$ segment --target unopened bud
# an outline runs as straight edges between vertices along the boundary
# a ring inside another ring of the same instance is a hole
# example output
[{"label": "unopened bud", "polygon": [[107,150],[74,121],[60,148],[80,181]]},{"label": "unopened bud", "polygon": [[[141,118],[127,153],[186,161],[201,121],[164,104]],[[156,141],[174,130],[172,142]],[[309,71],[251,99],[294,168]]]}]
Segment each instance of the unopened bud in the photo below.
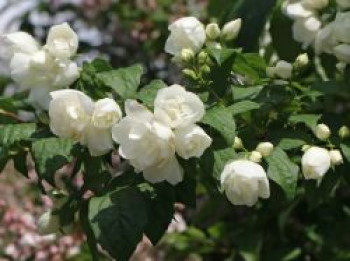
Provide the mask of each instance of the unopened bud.
[{"label": "unopened bud", "polygon": [[201,64],[205,64],[207,61],[209,56],[208,56],[207,52],[203,51],[201,51],[198,55],[198,62]]},{"label": "unopened bud", "polygon": [[209,74],[211,70],[209,66],[205,64],[205,66],[204,64],[201,68],[202,73],[207,74]]},{"label": "unopened bud", "polygon": [[348,127],[347,126],[343,126],[339,129],[338,133],[339,137],[343,139],[345,139],[349,137],[350,137],[350,131]]},{"label": "unopened bud", "polygon": [[263,157],[268,157],[272,152],[274,148],[273,144],[270,142],[261,142],[261,144],[260,142],[256,148],[256,151],[260,152]]},{"label": "unopened bud", "polygon": [[330,137],[331,133],[331,132],[328,126],[324,124],[318,124],[315,129],[314,132],[315,135],[318,139],[323,141],[326,140]]},{"label": "unopened bud", "polygon": [[301,149],[303,152],[304,152],[311,148],[313,146],[309,145],[303,145]]},{"label": "unopened bud", "polygon": [[188,63],[192,61],[194,57],[194,53],[191,49],[185,48],[186,49],[182,49],[181,54],[181,59],[183,62]]},{"label": "unopened bud", "polygon": [[221,35],[223,39],[227,41],[234,40],[238,35],[240,31],[242,23],[242,19],[239,18],[239,19],[234,20],[225,24],[222,30]]},{"label": "unopened bud", "polygon": [[282,60],[278,62],[277,63],[275,67],[275,75],[283,79],[290,79],[292,77],[293,67],[291,64],[285,61]]},{"label": "unopened bud", "polygon": [[242,139],[236,136],[234,140],[234,143],[233,148],[237,150],[241,149],[243,148],[243,144]]},{"label": "unopened bud", "polygon": [[193,70],[189,69],[183,69],[182,72],[184,75],[190,78],[195,80],[196,78],[197,80],[197,76],[196,74]]},{"label": "unopened bud", "polygon": [[217,23],[211,23],[206,26],[206,34],[208,38],[208,39],[213,40],[217,39],[220,35],[221,31]]},{"label": "unopened bud", "polygon": [[207,47],[212,48],[218,49],[222,49],[222,45],[219,43],[214,41],[212,42],[207,42],[206,45]]},{"label": "unopened bud", "polygon": [[249,160],[254,162],[256,163],[260,163],[262,160],[262,154],[260,152],[256,151],[252,151],[249,157]]},{"label": "unopened bud", "polygon": [[331,160],[332,165],[337,166],[335,165],[339,165],[343,163],[343,158],[341,152],[338,150],[333,150],[329,151],[329,153]]},{"label": "unopened bud", "polygon": [[309,61],[309,59],[307,53],[303,53],[305,54],[300,54],[296,59],[294,64],[295,68],[298,68],[299,69],[304,67],[308,65]]}]

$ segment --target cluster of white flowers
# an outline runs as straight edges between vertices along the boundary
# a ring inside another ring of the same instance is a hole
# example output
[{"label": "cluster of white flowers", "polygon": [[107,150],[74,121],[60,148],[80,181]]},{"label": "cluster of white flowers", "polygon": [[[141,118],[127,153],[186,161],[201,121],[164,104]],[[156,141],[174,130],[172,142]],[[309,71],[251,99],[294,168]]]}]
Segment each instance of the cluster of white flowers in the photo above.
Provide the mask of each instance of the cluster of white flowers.
[{"label": "cluster of white flowers", "polygon": [[49,92],[62,88],[67,87],[73,83],[79,76],[79,69],[76,63],[70,59],[76,54],[78,47],[78,37],[68,24],[63,24],[54,26],[50,28],[46,41],[46,45],[42,46],[30,35],[24,32],[16,32],[0,36],[0,56],[7,61],[11,76],[22,88],[30,90],[29,101],[35,106],[41,109],[48,109],[50,98]]},{"label": "cluster of white flowers", "polygon": [[52,132],[60,137],[73,139],[88,147],[91,156],[99,156],[105,154],[113,148],[113,140],[120,145],[119,152],[122,157],[129,160],[130,164],[139,172],[143,172],[145,179],[153,183],[165,181],[175,185],[183,180],[183,171],[175,155],[176,152],[182,158],[200,157],[211,144],[212,140],[201,127],[195,124],[203,117],[205,110],[203,102],[193,93],[186,91],[184,87],[178,85],[174,85],[158,91],[154,104],[154,114],[135,100],[126,100],[125,105],[126,117],[122,118],[122,113],[120,108],[114,100],[109,98],[102,99],[95,102],[89,97],[80,91],[67,89],[51,92],[52,99],[49,106],[50,126]]},{"label": "cluster of white flowers", "polygon": [[129,161],[132,166],[139,172],[143,172],[144,178],[152,183],[166,181],[174,185],[183,180],[183,170],[176,157],[175,153],[185,159],[193,157],[200,157],[211,144],[212,140],[201,127],[195,124],[203,117],[205,110],[204,105],[197,95],[187,91],[181,86],[175,85],[159,90],[154,103],[154,114],[135,100],[127,100],[125,104],[126,117],[112,127],[112,136],[116,143],[120,144],[119,151],[120,155]]},{"label": "cluster of white flowers", "polygon": [[298,42],[302,43],[303,48],[306,48],[310,46],[314,47],[316,54],[326,53],[335,55],[340,62],[350,63],[350,12],[345,10],[350,8],[350,0],[336,0],[338,11],[334,21],[326,21],[331,16],[327,15],[321,15],[320,11],[329,5],[329,0],[286,0],[283,5],[283,12],[289,17],[294,20],[294,22],[292,30],[294,39]]},{"label": "cluster of white flowers", "polygon": [[99,100],[95,102],[85,94],[77,90],[65,89],[51,92],[52,99],[49,106],[50,126],[52,132],[60,137],[73,139],[88,147],[89,151],[92,156],[99,156],[105,154],[113,148],[113,143],[111,135],[111,127],[120,120],[122,116],[121,110],[117,103],[113,99],[107,98]]},{"label": "cluster of white flowers", "polygon": [[197,53],[201,50],[205,43],[209,45],[220,47],[220,44],[216,40],[220,37],[226,41],[230,41],[235,39],[238,35],[240,31],[242,22],[240,18],[232,21],[228,23],[223,26],[222,31],[219,27],[218,24],[214,23],[209,24],[205,27],[197,18],[193,17],[185,17],[177,20],[169,26],[170,34],[166,42],[165,49],[166,52],[173,55],[177,57],[181,57],[182,50],[186,49],[190,50],[195,53]]},{"label": "cluster of white flowers", "polygon": [[[268,142],[260,142],[257,146],[254,151],[251,152],[249,156],[249,160],[245,159],[234,160],[227,163],[220,177],[222,187],[229,201],[235,205],[243,205],[252,206],[257,202],[259,197],[264,198],[268,198],[270,194],[269,182],[265,171],[262,166],[258,164],[262,161],[262,158],[268,157],[273,151],[274,147],[272,143]],[[236,136],[234,144],[234,149],[242,149],[243,145],[242,140]]]}]

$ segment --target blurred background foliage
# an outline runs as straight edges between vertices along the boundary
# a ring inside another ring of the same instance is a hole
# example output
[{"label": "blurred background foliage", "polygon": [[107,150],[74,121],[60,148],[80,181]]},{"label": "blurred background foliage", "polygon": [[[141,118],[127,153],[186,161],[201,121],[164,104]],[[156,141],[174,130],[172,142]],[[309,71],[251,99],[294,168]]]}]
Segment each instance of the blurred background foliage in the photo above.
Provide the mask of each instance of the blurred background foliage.
[{"label": "blurred background foliage", "polygon": [[[177,260],[288,261],[298,260],[343,261],[350,260],[350,171],[347,164],[337,169],[338,176],[331,171],[320,185],[312,181],[300,181],[306,186],[298,186],[297,197],[291,202],[287,201],[278,187],[272,182],[272,194],[281,195],[253,208],[232,206],[222,195],[208,191],[203,187],[197,187],[196,211],[178,206],[178,216],[174,221],[174,227],[154,249],[146,241],[141,244],[132,260]],[[169,57],[163,51],[165,41],[168,35],[168,24],[180,16],[195,16],[206,22],[215,21],[222,25],[226,22],[239,17],[243,18],[243,27],[236,44],[246,52],[258,52],[269,64],[276,56],[291,62],[302,52],[300,45],[293,40],[291,32],[291,21],[281,14],[281,1],[273,0],[109,0],[86,0],[74,1],[54,0],[48,1],[4,1],[0,8],[0,16],[11,16],[14,9],[27,2],[19,15],[13,15],[14,20],[3,19],[2,33],[19,29],[26,31],[43,40],[50,25],[68,21],[78,34],[80,39],[80,55],[76,58],[81,62],[101,56],[109,60],[114,67],[121,67],[140,62],[146,67],[145,83],[155,78],[163,79],[168,83],[183,82],[179,68],[172,64]],[[319,87],[329,94],[325,99],[325,121],[330,118],[335,126],[337,121],[334,112],[349,120],[349,91],[342,93],[337,92],[337,84],[327,83],[329,86]],[[25,248],[16,241],[28,230],[16,233],[17,240],[12,238],[5,225],[0,225],[0,260],[18,260],[7,253],[9,245],[17,244],[16,248]],[[18,203],[22,199],[14,201],[16,207],[36,217],[38,212],[45,207],[36,190],[26,183],[29,192],[19,196],[23,199],[38,203],[28,208]],[[4,67],[0,81],[1,99],[13,94],[13,87],[7,76]],[[9,202],[14,192],[4,190],[7,196],[1,196],[0,221],[4,224]],[[329,76],[335,75],[335,59],[324,55],[321,61]],[[86,246],[82,244],[79,252],[71,260],[91,260]],[[314,68],[309,68],[303,76],[304,85],[313,83],[318,79],[311,73]],[[17,179],[0,180],[5,186],[13,186],[18,183]],[[69,260],[61,255],[55,259],[36,259],[35,255],[22,260]],[[10,166],[3,172],[16,176],[14,168]],[[349,72],[344,84],[350,86]],[[308,51],[309,56],[313,59],[313,53]],[[31,251],[38,251],[34,246]]]}]

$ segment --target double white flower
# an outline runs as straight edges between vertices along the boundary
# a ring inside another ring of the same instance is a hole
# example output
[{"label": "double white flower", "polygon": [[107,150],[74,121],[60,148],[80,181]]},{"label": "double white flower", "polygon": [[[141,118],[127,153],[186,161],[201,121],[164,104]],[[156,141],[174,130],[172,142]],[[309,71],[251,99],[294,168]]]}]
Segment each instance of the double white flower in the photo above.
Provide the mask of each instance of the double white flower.
[{"label": "double white flower", "polygon": [[120,144],[119,151],[121,156],[129,160],[130,164],[138,171],[143,173],[145,179],[152,183],[166,181],[174,185],[183,180],[183,170],[175,156],[176,152],[180,157],[187,159],[193,157],[200,157],[210,145],[212,140],[204,131],[202,128],[195,124],[204,116],[204,105],[199,98],[195,94],[188,92],[181,86],[174,85],[163,89],[158,92],[154,105],[154,114],[145,107],[134,100],[127,100],[125,104],[126,117],[112,128],[112,134],[114,141]]},{"label": "double white flower", "polygon": [[8,62],[11,76],[22,88],[30,90],[29,100],[33,105],[42,109],[48,109],[50,98],[49,93],[54,90],[67,87],[73,83],[79,76],[79,70],[77,64],[69,59],[77,53],[78,43],[78,37],[68,24],[63,24],[54,26],[50,29],[45,46],[41,47],[37,41],[30,35],[24,32],[11,33],[0,37],[1,56]]},{"label": "double white flower", "polygon": [[113,99],[107,98],[99,100],[96,102],[92,101],[90,97],[79,91],[67,89],[51,92],[52,100],[49,107],[50,127],[53,133],[60,137],[73,139],[88,147],[89,151],[92,156],[99,156],[105,154],[113,148],[113,143],[111,133],[111,127],[121,119],[122,115],[120,108]]}]

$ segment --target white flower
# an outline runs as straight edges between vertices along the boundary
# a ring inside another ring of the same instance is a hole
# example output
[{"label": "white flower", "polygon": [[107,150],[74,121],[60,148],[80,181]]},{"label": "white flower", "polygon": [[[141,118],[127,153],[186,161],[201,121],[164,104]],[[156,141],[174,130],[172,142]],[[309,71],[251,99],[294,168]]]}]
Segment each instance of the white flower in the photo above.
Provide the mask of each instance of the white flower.
[{"label": "white flower", "polygon": [[337,58],[338,59],[343,62],[348,63],[350,63],[350,44],[342,44],[335,47],[334,48],[334,53]]},{"label": "white flower", "polygon": [[350,8],[350,0],[336,0],[337,5],[342,9],[346,9]]},{"label": "white flower", "polygon": [[197,157],[198,159],[211,144],[212,140],[205,132],[202,128],[198,126],[193,124],[194,125],[189,125],[183,128],[179,128],[174,131],[175,137],[175,146],[177,154],[183,158],[188,159],[192,157]]},{"label": "white flower", "polygon": [[185,88],[179,85],[172,85],[172,86],[165,88],[159,90],[156,97],[154,104],[154,114],[156,119],[172,128],[186,127],[185,126],[198,122],[203,116],[205,112],[204,104],[196,94],[186,91]]},{"label": "white flower", "polygon": [[331,164],[334,165],[339,165],[343,163],[343,158],[341,152],[338,150],[332,150],[330,151],[329,152],[330,157],[331,161]]},{"label": "white flower", "polygon": [[190,49],[196,53],[202,48],[206,40],[206,35],[204,27],[202,23],[194,17],[185,17],[177,20],[169,26],[170,34],[166,42],[165,49],[166,52],[175,56],[179,56],[182,49],[186,48]]},{"label": "white flower", "polygon": [[262,156],[265,157],[269,156],[272,152],[274,148],[273,144],[270,142],[262,142],[260,143],[259,143],[255,150],[261,153]]},{"label": "white flower", "polygon": [[302,0],[302,5],[306,7],[306,8],[318,10],[322,9],[328,6],[329,2],[329,0]]},{"label": "white flower", "polygon": [[60,59],[67,59],[71,57],[76,54],[78,47],[79,42],[78,41],[78,37],[76,34],[67,23],[63,23],[63,24],[52,26],[49,31],[47,38],[46,46],[50,54]]},{"label": "white flower", "polygon": [[333,23],[329,23],[324,27],[320,30],[317,33],[315,40],[315,50],[316,54],[319,54],[323,52],[330,54],[332,54],[334,46],[338,43],[334,35],[333,30],[334,25]]},{"label": "white flower", "polygon": [[308,46],[312,44],[317,34],[321,27],[321,21],[315,16],[309,16],[311,17],[304,18],[300,18],[295,21],[292,28],[293,34],[293,38],[298,42],[302,43],[303,47],[303,48],[307,48]]},{"label": "white flower", "polygon": [[223,38],[224,39],[228,41],[230,40],[234,40],[238,35],[240,31],[242,23],[242,19],[240,18],[239,18],[225,24],[222,30],[221,34]]},{"label": "white flower", "polygon": [[53,234],[59,232],[60,226],[60,220],[58,215],[54,215],[53,216],[52,211],[48,211],[41,215],[38,221],[38,231],[40,235],[46,235]]},{"label": "white flower", "polygon": [[283,4],[282,9],[285,15],[292,19],[305,18],[306,18],[313,15],[314,14],[313,10],[308,9],[301,3],[303,2],[298,1],[294,2],[286,1]]},{"label": "white flower", "polygon": [[24,32],[14,32],[16,33],[12,33],[0,36],[0,57],[8,61],[10,61],[15,53],[30,54],[28,55],[33,54],[38,51],[40,47],[37,41],[30,35]]},{"label": "white flower", "polygon": [[331,132],[328,126],[324,124],[318,124],[315,129],[314,132],[315,136],[320,140],[326,140],[330,137],[331,133]]},{"label": "white flower", "polygon": [[249,156],[249,160],[256,163],[260,163],[262,161],[262,157],[263,157],[261,153],[257,151],[252,151]]},{"label": "white flower", "polygon": [[221,184],[229,201],[235,205],[245,205],[250,206],[254,205],[257,201],[259,197],[264,198],[269,198],[270,194],[269,183],[266,173],[262,167],[258,164],[247,160],[236,160],[226,164],[223,171],[221,175]]},{"label": "white flower", "polygon": [[168,181],[169,183],[174,185],[182,181],[183,177],[183,171],[175,156],[175,147],[174,134],[169,127],[156,120],[153,114],[135,100],[127,100],[125,103],[126,116],[117,124],[113,126],[112,131],[113,140],[119,144],[119,152],[122,157],[129,160],[130,164],[138,171],[142,171],[146,180],[153,183],[164,181]]},{"label": "white flower", "polygon": [[220,35],[221,31],[217,23],[211,23],[206,26],[206,33],[207,37],[211,40],[213,40],[217,39]]},{"label": "white flower", "polygon": [[350,11],[346,12],[338,12],[334,21],[334,28],[333,26],[334,34],[335,38],[340,42],[346,43],[350,44]]},{"label": "white flower", "polygon": [[308,179],[320,179],[326,174],[329,169],[331,165],[331,159],[329,153],[326,149],[318,147],[312,147],[307,150],[306,151],[302,157],[301,163],[302,165],[302,170],[305,178]]},{"label": "white flower", "polygon": [[278,61],[275,67],[275,75],[283,79],[290,79],[292,76],[293,66],[289,63],[285,61],[281,60],[282,61]]},{"label": "white flower", "polygon": [[52,100],[49,107],[50,127],[52,132],[58,136],[64,138],[69,138],[75,140],[88,147],[89,151],[92,156],[99,156],[105,154],[113,148],[113,141],[111,135],[111,127],[121,119],[122,114],[120,109],[114,100],[108,98],[100,100],[95,103],[86,95],[79,91],[67,89],[51,92]]}]

